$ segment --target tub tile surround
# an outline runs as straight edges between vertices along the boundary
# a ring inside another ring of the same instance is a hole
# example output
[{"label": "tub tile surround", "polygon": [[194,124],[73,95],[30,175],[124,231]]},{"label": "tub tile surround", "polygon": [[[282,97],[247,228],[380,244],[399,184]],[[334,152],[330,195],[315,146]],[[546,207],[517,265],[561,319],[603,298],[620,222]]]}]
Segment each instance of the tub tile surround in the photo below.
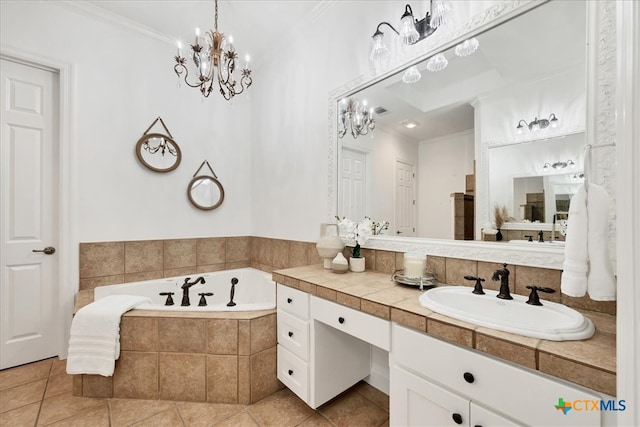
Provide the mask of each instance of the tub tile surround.
[{"label": "tub tile surround", "polygon": [[105,377],[98,375],[74,375],[73,395],[82,397],[111,398],[153,399],[198,402],[245,404],[257,402],[282,388],[276,376],[276,317],[275,310],[227,313],[223,312],[194,312],[190,313],[172,312],[140,311],[133,310],[123,316],[121,324],[121,351],[113,377]]},{"label": "tub tile surround", "polygon": [[247,236],[236,236],[232,237],[220,237],[185,239],[80,243],[80,290],[89,289],[99,286],[176,276],[248,267],[252,267],[269,272],[275,269],[315,264],[322,261],[315,250],[315,242],[304,242]]},{"label": "tub tile surround", "polygon": [[[594,305],[601,312],[578,309],[596,324],[596,334],[590,340],[557,342],[526,337],[481,327],[444,316],[422,307],[418,302],[419,290],[393,283],[388,274],[375,271],[337,275],[319,265],[276,270],[273,275],[275,282],[326,298],[418,330],[448,341],[483,352],[519,365],[532,369],[614,396],[616,395],[615,314],[608,305]],[[539,280],[553,280],[558,274],[543,271],[541,276],[536,276],[532,267],[511,266],[516,278],[512,291],[517,291],[522,288],[522,281],[529,277]],[[462,268],[481,270],[497,268],[500,264],[473,262]],[[460,263],[447,260],[443,264],[459,268]],[[439,266],[443,260],[432,260],[433,265]],[[518,274],[525,278],[518,281]],[[471,270],[464,274],[476,274]]]}]

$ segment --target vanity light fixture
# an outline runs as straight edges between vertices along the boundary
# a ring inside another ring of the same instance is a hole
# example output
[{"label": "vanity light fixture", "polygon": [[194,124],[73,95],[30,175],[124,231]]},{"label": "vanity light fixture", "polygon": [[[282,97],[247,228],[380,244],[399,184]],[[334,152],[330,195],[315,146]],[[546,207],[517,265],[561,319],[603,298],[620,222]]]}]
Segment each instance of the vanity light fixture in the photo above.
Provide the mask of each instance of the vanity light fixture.
[{"label": "vanity light fixture", "polygon": [[568,167],[571,168],[575,167],[575,162],[570,159],[566,161],[557,161],[552,164],[547,162],[543,165],[543,169],[545,172],[552,168],[555,170],[559,170],[564,169]]},{"label": "vanity light fixture", "polygon": [[176,64],[174,70],[180,82],[180,76],[188,86],[199,89],[203,97],[208,97],[212,91],[215,83],[217,83],[219,92],[227,101],[241,93],[252,84],[251,70],[249,68],[249,54],[245,58],[245,64],[240,73],[240,79],[236,80],[233,74],[237,66],[236,62],[238,57],[233,44],[233,39],[230,34],[227,39],[223,33],[218,31],[218,1],[215,0],[215,13],[214,30],[207,31],[204,37],[201,37],[199,28],[195,28],[195,40],[189,51],[197,77],[194,82],[189,82],[189,70],[187,66],[187,58],[182,56],[182,44],[178,41],[178,53],[175,57]]},{"label": "vanity light fixture", "polygon": [[360,101],[350,98],[345,98],[340,101],[338,115],[339,120],[338,129],[338,135],[340,139],[349,131],[355,140],[359,135],[366,135],[375,128],[375,121],[373,117],[374,108],[367,110],[367,100]]},{"label": "vanity light fixture", "polygon": [[406,46],[415,44],[428,37],[439,27],[446,24],[449,15],[450,5],[447,0],[430,0],[430,11],[426,13],[425,17],[419,20],[414,17],[412,9],[409,4],[405,4],[405,10],[401,18],[400,31],[396,30],[391,24],[385,21],[379,23],[373,36],[373,47],[370,54],[370,59],[378,64],[389,56],[389,49],[384,42],[384,34],[381,30],[382,25],[386,25],[401,38],[402,44]]},{"label": "vanity light fixture", "polygon": [[417,66],[414,65],[405,70],[402,77],[402,81],[407,84],[411,84],[415,83],[420,80],[421,76],[421,74],[417,67]]},{"label": "vanity light fixture", "polygon": [[551,113],[548,119],[539,119],[535,116],[534,120],[528,123],[523,119],[520,120],[516,128],[517,134],[521,135],[524,131],[524,127],[528,127],[530,131],[535,132],[545,128],[549,127],[553,129],[557,128],[559,124],[559,120],[555,114]]},{"label": "vanity light fixture", "polygon": [[477,50],[479,46],[479,41],[475,38],[470,38],[457,45],[454,50],[455,54],[460,57],[464,57],[468,56],[472,54]]},{"label": "vanity light fixture", "polygon": [[584,173],[577,173],[571,176],[573,177],[571,178],[573,182],[577,182],[583,180],[584,178]]},{"label": "vanity light fixture", "polygon": [[436,72],[444,70],[448,66],[448,61],[443,53],[438,53],[430,58],[427,62],[426,68],[432,72]]}]

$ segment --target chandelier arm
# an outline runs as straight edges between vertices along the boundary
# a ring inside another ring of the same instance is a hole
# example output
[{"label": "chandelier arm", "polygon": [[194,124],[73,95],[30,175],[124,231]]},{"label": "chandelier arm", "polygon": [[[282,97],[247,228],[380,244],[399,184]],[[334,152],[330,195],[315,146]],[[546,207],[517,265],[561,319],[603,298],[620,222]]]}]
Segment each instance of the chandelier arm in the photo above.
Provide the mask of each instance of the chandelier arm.
[{"label": "chandelier arm", "polygon": [[[174,65],[174,70],[178,76],[179,77],[181,77],[184,71],[183,81],[190,87],[195,88],[200,88],[207,82],[205,81],[201,81],[201,82],[197,84],[193,84],[188,81],[188,77],[189,71],[187,67],[183,64],[178,64]],[[179,67],[183,69],[183,71],[179,71]]]}]

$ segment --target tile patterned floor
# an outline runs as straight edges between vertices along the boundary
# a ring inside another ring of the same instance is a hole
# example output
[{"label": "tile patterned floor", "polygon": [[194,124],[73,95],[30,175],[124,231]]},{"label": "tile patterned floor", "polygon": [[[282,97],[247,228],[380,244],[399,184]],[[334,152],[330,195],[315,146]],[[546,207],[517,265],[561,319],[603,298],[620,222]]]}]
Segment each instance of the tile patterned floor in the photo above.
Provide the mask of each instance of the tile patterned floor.
[{"label": "tile patterned floor", "polygon": [[334,427],[388,427],[389,405],[387,396],[364,382],[358,384],[338,397],[314,411],[287,389],[283,389],[252,405],[217,404],[128,399],[99,399],[76,397],[72,396],[72,377],[65,372],[65,362],[57,359],[49,359],[0,371],[0,427],[36,426],[121,427],[127,426],[172,427],[220,426],[265,427],[269,426]]}]

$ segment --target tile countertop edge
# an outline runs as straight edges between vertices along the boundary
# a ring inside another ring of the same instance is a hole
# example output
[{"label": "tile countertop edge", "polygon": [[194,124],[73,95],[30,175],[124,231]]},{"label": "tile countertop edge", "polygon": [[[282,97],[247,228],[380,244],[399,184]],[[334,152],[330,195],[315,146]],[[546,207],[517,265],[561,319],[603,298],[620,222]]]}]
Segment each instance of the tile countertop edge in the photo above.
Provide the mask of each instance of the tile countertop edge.
[{"label": "tile countertop edge", "polygon": [[[391,320],[397,323],[455,344],[467,347],[493,356],[511,363],[583,386],[616,397],[616,379],[615,334],[610,332],[615,329],[615,316],[594,313],[598,318],[598,323],[612,323],[596,330],[596,334],[589,340],[560,342],[526,337],[474,325],[432,312],[419,305],[417,298],[413,297],[393,303],[376,302],[377,304],[386,305],[391,313]],[[333,273],[323,269],[321,265],[307,266],[273,271],[273,280],[280,284],[298,289],[320,297],[331,292],[348,293],[349,289],[342,284],[339,290],[329,288],[327,279]],[[354,273],[354,287],[359,278],[363,281],[390,277],[382,273],[368,272],[366,274]],[[564,361],[567,368],[560,371],[546,361],[551,358]],[[351,296],[362,300],[371,301],[373,294]],[[491,345],[491,341],[505,344],[505,346]],[[593,381],[594,372],[600,379],[597,383]],[[580,309],[588,318],[590,313]],[[505,347],[516,351],[504,351]]]}]

